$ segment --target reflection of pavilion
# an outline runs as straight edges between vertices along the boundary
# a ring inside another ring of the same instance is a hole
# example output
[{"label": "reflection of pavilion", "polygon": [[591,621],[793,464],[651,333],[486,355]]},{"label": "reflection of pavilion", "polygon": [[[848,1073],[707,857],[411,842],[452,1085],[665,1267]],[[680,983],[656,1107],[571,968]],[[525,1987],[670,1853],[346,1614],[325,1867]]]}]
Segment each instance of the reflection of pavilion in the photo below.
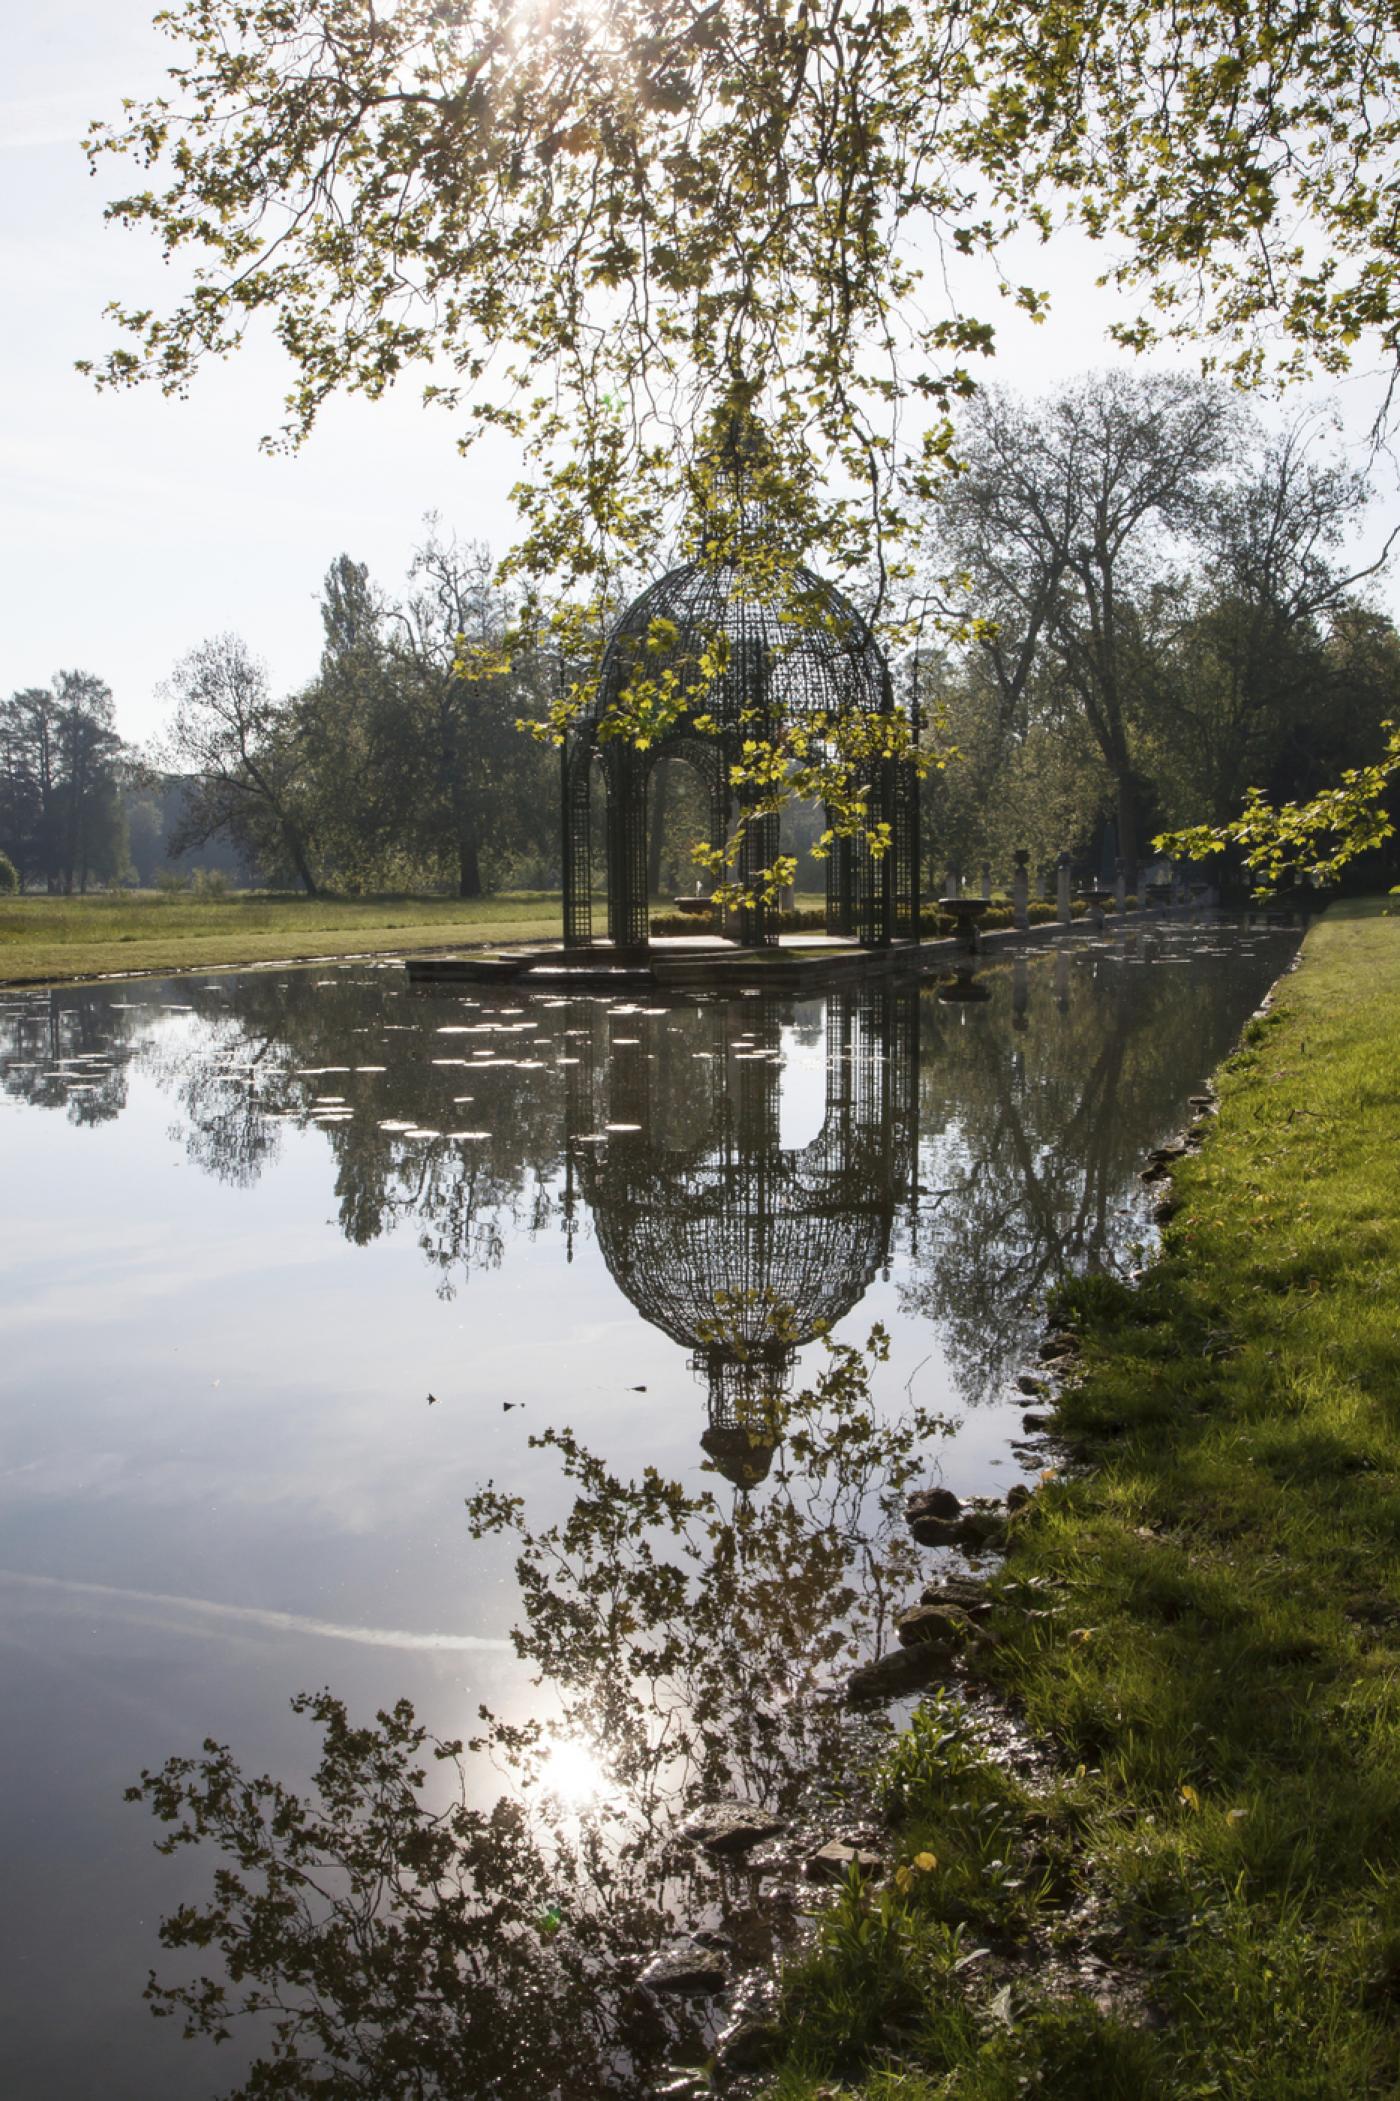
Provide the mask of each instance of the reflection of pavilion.
[{"label": "reflection of pavilion", "polygon": [[[688,1050],[683,1126],[663,1127],[675,1085],[642,1049],[613,1053],[605,1076],[581,1064],[574,1072],[569,1105],[569,1171],[581,1182],[610,1272],[642,1315],[691,1352],[690,1364],[709,1386],[708,1426],[701,1443],[722,1472],[742,1488],[763,1480],[781,1436],[780,1405],[797,1351],[855,1307],[890,1253],[897,1207],[910,1188],[915,1156],[917,1081],[916,994],[888,983],[827,998],[824,1116],[818,1133],[806,1146],[783,1148],[779,1133],[781,1006],[772,1000],[748,1000],[740,1011],[751,1029],[736,1043],[731,1008],[691,1009],[686,1042],[705,1044],[700,1056]],[[637,1126],[584,1144],[607,1123]]]}]

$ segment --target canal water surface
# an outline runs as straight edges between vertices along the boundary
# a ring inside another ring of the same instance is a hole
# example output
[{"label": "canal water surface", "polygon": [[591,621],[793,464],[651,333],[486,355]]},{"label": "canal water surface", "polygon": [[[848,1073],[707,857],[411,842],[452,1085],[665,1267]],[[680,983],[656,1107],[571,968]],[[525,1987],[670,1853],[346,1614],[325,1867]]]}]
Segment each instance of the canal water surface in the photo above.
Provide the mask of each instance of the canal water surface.
[{"label": "canal water surface", "polygon": [[[406,1699],[426,1729],[466,1743],[453,1857],[467,1886],[455,2008],[375,2004],[322,1979],[321,2051],[378,2049],[391,2031],[441,2068],[440,2090],[508,2096],[655,2091],[662,2067],[708,2048],[704,2003],[631,1988],[645,1962],[699,1924],[731,1970],[760,1958],[794,1878],[779,1834],[752,1875],[716,1865],[677,1835],[696,1805],[735,1795],[799,1823],[857,1751],[837,1689],[930,1573],[901,1518],[907,1490],[934,1484],[993,1497],[1048,1462],[1025,1436],[1015,1379],[1033,1356],[1048,1293],[1067,1271],[1131,1272],[1151,1250],[1151,1195],[1138,1173],[1294,953],[1298,933],[1266,925],[1165,923],[1034,952],[958,983],[929,979],[806,998],[671,999],[465,988],[412,995],[396,964],[348,964],[0,996],[0,1611],[1,2016],[7,2093],[19,2101],[166,2101],[233,2090],[268,2043],[265,2025],[214,2050],[142,2005],[142,1986],[222,1975],[210,1952],[161,1950],[161,1917],[210,1897],[209,1849],[154,1850],[165,1829],[126,1788],[211,1740],[248,1773],[303,1791],[340,1707],[356,1725]],[[427,1752],[426,1798],[441,1810],[458,1767]],[[343,1861],[325,1883],[330,1907],[347,1902]],[[326,1691],[319,1722],[290,1702]],[[337,1738],[342,1778],[360,1753]]]}]

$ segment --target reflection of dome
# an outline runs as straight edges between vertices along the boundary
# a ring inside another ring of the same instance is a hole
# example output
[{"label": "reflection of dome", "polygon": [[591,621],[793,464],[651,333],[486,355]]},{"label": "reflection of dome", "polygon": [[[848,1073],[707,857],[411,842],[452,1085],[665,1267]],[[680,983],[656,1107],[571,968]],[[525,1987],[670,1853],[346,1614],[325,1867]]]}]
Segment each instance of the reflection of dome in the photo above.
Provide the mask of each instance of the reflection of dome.
[{"label": "reflection of dome", "polygon": [[[827,1004],[826,1112],[819,1134],[804,1148],[783,1150],[777,1142],[779,1064],[762,1051],[779,1045],[778,1012],[769,1002],[752,1018],[754,1050],[741,1058],[716,1056],[701,1065],[706,1093],[689,1120],[701,1135],[677,1146],[655,1141],[647,1097],[654,1084],[645,1058],[608,1074],[612,1119],[641,1127],[614,1137],[604,1152],[585,1148],[578,1165],[607,1267],[641,1313],[685,1349],[709,1388],[709,1427],[703,1442],[722,1472],[743,1487],[763,1479],[781,1434],[780,1404],[796,1351],[845,1316],[864,1294],[889,1251],[897,1204],[911,1174],[913,1141],[913,996],[887,989],[831,997]],[[705,1021],[723,1043],[722,1013]]]}]

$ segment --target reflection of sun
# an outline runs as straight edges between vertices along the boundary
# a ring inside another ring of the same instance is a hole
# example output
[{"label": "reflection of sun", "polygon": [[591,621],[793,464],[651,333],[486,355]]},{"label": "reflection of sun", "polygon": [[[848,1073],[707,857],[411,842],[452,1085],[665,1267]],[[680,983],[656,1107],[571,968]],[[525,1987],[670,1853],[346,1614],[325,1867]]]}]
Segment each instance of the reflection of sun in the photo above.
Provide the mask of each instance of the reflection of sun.
[{"label": "reflection of sun", "polygon": [[617,1795],[617,1789],[607,1776],[594,1750],[584,1741],[577,1739],[553,1739],[541,1759],[539,1770],[539,1785],[541,1792],[552,1794],[568,1809],[580,1810]]}]

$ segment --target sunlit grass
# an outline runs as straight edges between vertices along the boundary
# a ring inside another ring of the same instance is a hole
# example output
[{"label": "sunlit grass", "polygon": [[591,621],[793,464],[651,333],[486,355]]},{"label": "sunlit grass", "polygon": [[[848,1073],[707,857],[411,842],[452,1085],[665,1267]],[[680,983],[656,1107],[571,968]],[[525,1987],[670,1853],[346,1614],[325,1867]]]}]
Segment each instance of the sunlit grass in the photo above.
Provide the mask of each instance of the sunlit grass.
[{"label": "sunlit grass", "polygon": [[[125,891],[84,897],[30,896],[0,899],[0,983],[41,983],[119,973],[151,974],[273,961],[559,939],[562,933],[562,907],[558,892],[501,893],[471,901],[447,897],[310,897],[264,892],[235,892],[218,899],[178,893]],[[606,922],[606,904],[594,903],[600,929]],[[796,901],[805,908],[819,901],[803,892]],[[688,924],[686,932],[707,931]]]},{"label": "sunlit grass", "polygon": [[[901,1899],[911,1921],[900,1974],[924,1960],[921,2003],[862,2026],[855,1964],[834,1929],[789,1988],[797,2040],[775,2095],[803,2101],[839,2072],[873,2101],[1036,2094],[1219,2096],[1275,2101],[1390,2095],[1400,2089],[1400,1047],[1400,916],[1376,907],[1336,907],[1308,938],[1302,963],[1221,1077],[1221,1115],[1202,1154],[1181,1164],[1164,1258],[1136,1293],[1095,1279],[1066,1296],[1084,1337],[1083,1377],[1061,1408],[1074,1463],[1039,1493],[1013,1536],[988,1670],[1050,1756],[1037,1794],[993,1766],[969,1773],[965,1753],[930,1755],[928,1731],[901,1739],[890,1761],[900,1857],[925,1849],[940,1862]],[[941,1976],[928,1965],[951,1923],[990,1951],[967,1972]],[[996,1857],[1013,1861],[1017,1891],[987,1885],[975,1842],[980,1817],[1000,1826]],[[1087,1946],[1118,1989],[1092,1998],[1074,1985]]]}]

